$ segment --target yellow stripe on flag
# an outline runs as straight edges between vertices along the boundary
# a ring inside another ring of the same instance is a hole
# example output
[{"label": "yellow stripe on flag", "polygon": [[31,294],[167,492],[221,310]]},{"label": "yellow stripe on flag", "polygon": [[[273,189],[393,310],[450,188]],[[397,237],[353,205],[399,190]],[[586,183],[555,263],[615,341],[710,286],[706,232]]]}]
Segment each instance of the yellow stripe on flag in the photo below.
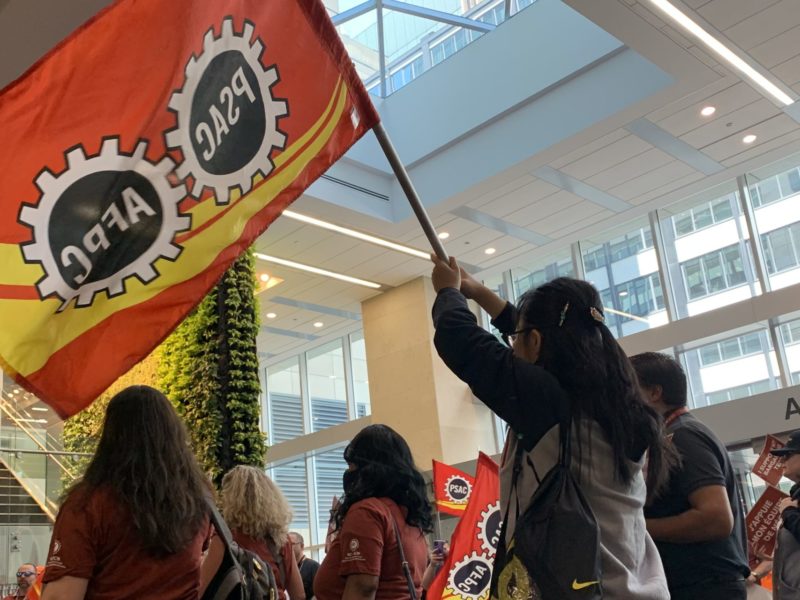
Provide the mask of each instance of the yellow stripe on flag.
[{"label": "yellow stripe on flag", "polygon": [[[204,231],[183,242],[184,251],[177,261],[162,260],[156,264],[161,276],[154,282],[146,286],[134,278],[128,279],[126,294],[111,299],[102,294],[96,295],[91,309],[68,310],[52,318],[61,302],[57,298],[45,301],[17,300],[0,300],[0,355],[4,356],[12,369],[27,377],[38,370],[46,363],[49,356],[116,312],[139,304],[152,298],[165,289],[188,280],[207,269],[223,246],[218,242],[221,238],[228,241],[228,245],[240,237],[248,221],[287,188],[319,153],[334,133],[346,106],[348,90],[345,85],[339,85],[333,96],[333,113],[324,128],[316,134],[306,134],[300,138],[287,150],[292,157],[284,167],[246,197],[232,206],[217,206],[212,202],[208,204],[218,210],[228,211]],[[314,139],[304,150],[298,151],[308,139]],[[23,347],[16,343],[21,338],[28,341]],[[326,121],[324,113],[314,126]],[[41,338],[33,338],[30,331],[37,331]]]}]

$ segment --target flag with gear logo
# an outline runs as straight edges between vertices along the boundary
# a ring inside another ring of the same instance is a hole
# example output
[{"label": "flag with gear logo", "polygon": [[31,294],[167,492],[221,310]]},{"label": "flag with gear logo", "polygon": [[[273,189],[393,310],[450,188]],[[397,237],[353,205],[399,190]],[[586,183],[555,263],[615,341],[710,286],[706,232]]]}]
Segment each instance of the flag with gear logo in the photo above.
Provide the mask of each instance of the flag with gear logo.
[{"label": "flag with gear logo", "polygon": [[433,482],[436,507],[441,512],[460,517],[466,509],[475,481],[473,477],[452,466],[433,460]]},{"label": "flag with gear logo", "polygon": [[449,555],[427,592],[427,597],[431,600],[486,600],[489,596],[493,564],[502,527],[501,513],[499,502],[499,467],[491,458],[480,452],[476,472],[475,481],[469,502],[451,538]]},{"label": "flag with gear logo", "polygon": [[118,0],[70,35],[27,72],[0,92],[0,120],[3,124],[0,187],[0,366],[64,417],[77,413],[163,340],[213,286],[229,266],[291,202],[379,120],[371,102],[320,0],[169,0]]}]

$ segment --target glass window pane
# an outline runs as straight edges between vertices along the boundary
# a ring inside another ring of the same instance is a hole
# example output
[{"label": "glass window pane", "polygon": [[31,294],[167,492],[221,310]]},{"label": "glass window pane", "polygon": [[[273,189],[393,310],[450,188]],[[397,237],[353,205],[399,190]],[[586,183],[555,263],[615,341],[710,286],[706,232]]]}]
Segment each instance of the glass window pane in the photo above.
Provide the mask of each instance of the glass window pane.
[{"label": "glass window pane", "polygon": [[586,279],[600,291],[606,311],[606,323],[616,336],[620,337],[664,324],[668,321],[664,305],[664,300],[658,273],[658,263],[652,244],[652,233],[647,221],[639,220],[581,244]]},{"label": "glass window pane", "polygon": [[[739,207],[738,187],[735,181],[729,181],[679,203],[673,207],[659,210],[660,227],[664,244],[664,257],[668,265],[675,309],[679,318],[695,315],[747,299],[760,292],[760,287],[756,282],[750,254],[747,248],[747,226]],[[677,235],[678,223],[684,218],[687,211],[691,211],[694,216],[696,228],[690,235]]]},{"label": "glass window pane", "polygon": [[800,232],[800,196],[797,192],[800,184],[800,173],[797,166],[800,162],[800,156],[788,159],[777,165],[769,165],[754,172],[753,176],[747,177],[760,180],[748,187],[752,191],[756,187],[759,191],[759,196],[755,198],[751,192],[751,199],[755,208],[755,226],[759,235],[772,289],[779,289],[800,282],[800,246],[794,232]]},{"label": "glass window pane", "polygon": [[523,293],[527,291],[559,277],[575,277],[575,273],[570,255],[563,254],[554,257],[542,259],[539,263],[529,268],[516,268],[512,269],[512,277],[515,294],[517,298]]},{"label": "glass window pane", "polygon": [[707,294],[703,271],[699,259],[694,259],[683,265],[684,276],[686,287],[688,291],[690,299],[701,297]]},{"label": "glass window pane", "polygon": [[705,271],[705,275],[708,292],[711,293],[723,290],[727,287],[723,271],[721,257],[717,252],[709,255],[704,256],[702,260]]},{"label": "glass window pane", "polygon": [[370,404],[369,383],[367,369],[367,361],[365,344],[363,332],[357,332],[350,336],[353,383],[356,407],[356,417],[359,418],[370,414],[371,410]]},{"label": "glass window pane", "polygon": [[[755,324],[759,329],[731,337],[730,332],[726,339],[724,334],[693,343],[690,347],[678,354],[687,376],[690,393],[690,403],[694,408],[751,396],[772,389],[776,389],[780,386],[775,353],[762,347],[759,351],[751,352],[759,342],[753,340],[766,339],[767,331],[763,324]],[[718,350],[722,361],[715,360]],[[800,371],[800,360],[796,366]]]},{"label": "glass window pane", "polygon": [[318,431],[334,425],[344,423],[348,420],[342,343],[341,339],[307,352],[309,393],[311,405],[312,431]]},{"label": "glass window pane", "polygon": [[714,222],[719,223],[733,217],[733,212],[730,198],[725,198],[711,204],[713,214]]},{"label": "glass window pane", "polygon": [[695,226],[696,229],[700,229],[708,226],[712,224],[712,219],[711,206],[707,205],[693,211]]},{"label": "glass window pane", "polygon": [[270,424],[271,438],[269,442],[273,444],[292,439],[304,434],[299,365],[299,361],[296,357],[292,359],[274,366],[267,369],[267,389],[269,396],[269,407],[268,416]]},{"label": "glass window pane", "polygon": [[679,236],[686,235],[694,231],[694,226],[691,213],[692,212],[688,211],[674,217],[674,227],[676,235]]},{"label": "glass window pane", "polygon": [[308,543],[310,539],[308,488],[306,462],[304,457],[291,462],[285,463],[271,469],[269,474],[285,495],[293,511],[293,518],[290,526],[291,530],[300,532]]},{"label": "glass window pane", "polygon": [[741,247],[737,245],[723,249],[724,266],[725,274],[727,281],[727,287],[732,287],[746,283],[746,275],[744,271],[744,266],[741,253]]},{"label": "glass window pane", "polygon": [[316,498],[316,504],[318,513],[317,534],[321,544],[324,540],[326,535],[334,498],[342,498],[342,476],[347,467],[343,457],[343,452],[346,444],[334,449],[313,456],[315,476]]}]

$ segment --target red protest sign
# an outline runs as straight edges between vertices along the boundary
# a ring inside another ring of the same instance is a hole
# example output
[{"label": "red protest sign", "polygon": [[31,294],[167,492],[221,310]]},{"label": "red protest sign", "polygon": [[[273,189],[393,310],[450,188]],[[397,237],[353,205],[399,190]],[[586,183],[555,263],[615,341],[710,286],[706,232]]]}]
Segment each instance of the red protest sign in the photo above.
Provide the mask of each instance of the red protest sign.
[{"label": "red protest sign", "polygon": [[748,542],[752,553],[757,556],[772,556],[774,551],[780,517],[779,505],[780,501],[789,496],[780,490],[771,486],[767,486],[764,492],[747,515],[746,520]]},{"label": "red protest sign", "polygon": [[757,475],[772,486],[777,486],[783,474],[783,466],[780,458],[769,453],[773,450],[785,447],[784,443],[774,436],[768,435],[765,442],[764,448],[753,467],[752,472]]}]

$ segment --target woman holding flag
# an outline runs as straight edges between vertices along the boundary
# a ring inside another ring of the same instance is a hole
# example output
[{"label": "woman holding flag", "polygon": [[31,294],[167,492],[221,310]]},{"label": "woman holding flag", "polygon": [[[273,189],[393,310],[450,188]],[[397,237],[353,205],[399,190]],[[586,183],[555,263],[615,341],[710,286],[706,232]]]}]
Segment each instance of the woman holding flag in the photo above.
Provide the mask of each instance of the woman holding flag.
[{"label": "woman holding flag", "polygon": [[[506,523],[505,543],[525,533],[514,529],[519,516],[521,524],[540,484],[561,463],[563,455],[572,456],[565,464],[586,504],[592,529],[596,529],[596,549],[576,547],[571,535],[552,542],[552,547],[538,549],[546,556],[560,556],[568,547],[567,558],[548,573],[559,572],[569,579],[562,593],[543,598],[604,598],[608,600],[666,600],[670,597],[657,549],[646,530],[643,512],[647,490],[657,490],[666,477],[668,463],[659,416],[644,403],[632,366],[605,323],[598,290],[586,282],[567,278],[556,279],[522,295],[518,309],[462,271],[452,257],[448,263],[434,256],[433,284],[438,294],[433,310],[436,349],[449,368],[472,388],[474,394],[511,426],[500,471],[501,505]],[[467,298],[473,299],[489,313],[507,345],[480,327],[466,303]],[[575,572],[575,555],[589,552],[599,565],[589,578]],[[647,455],[649,462],[646,487],[643,467]],[[585,528],[574,528],[576,534],[585,533]],[[561,440],[562,427],[569,437]],[[575,451],[564,450],[564,442]],[[505,565],[495,564],[496,571]]]}]

